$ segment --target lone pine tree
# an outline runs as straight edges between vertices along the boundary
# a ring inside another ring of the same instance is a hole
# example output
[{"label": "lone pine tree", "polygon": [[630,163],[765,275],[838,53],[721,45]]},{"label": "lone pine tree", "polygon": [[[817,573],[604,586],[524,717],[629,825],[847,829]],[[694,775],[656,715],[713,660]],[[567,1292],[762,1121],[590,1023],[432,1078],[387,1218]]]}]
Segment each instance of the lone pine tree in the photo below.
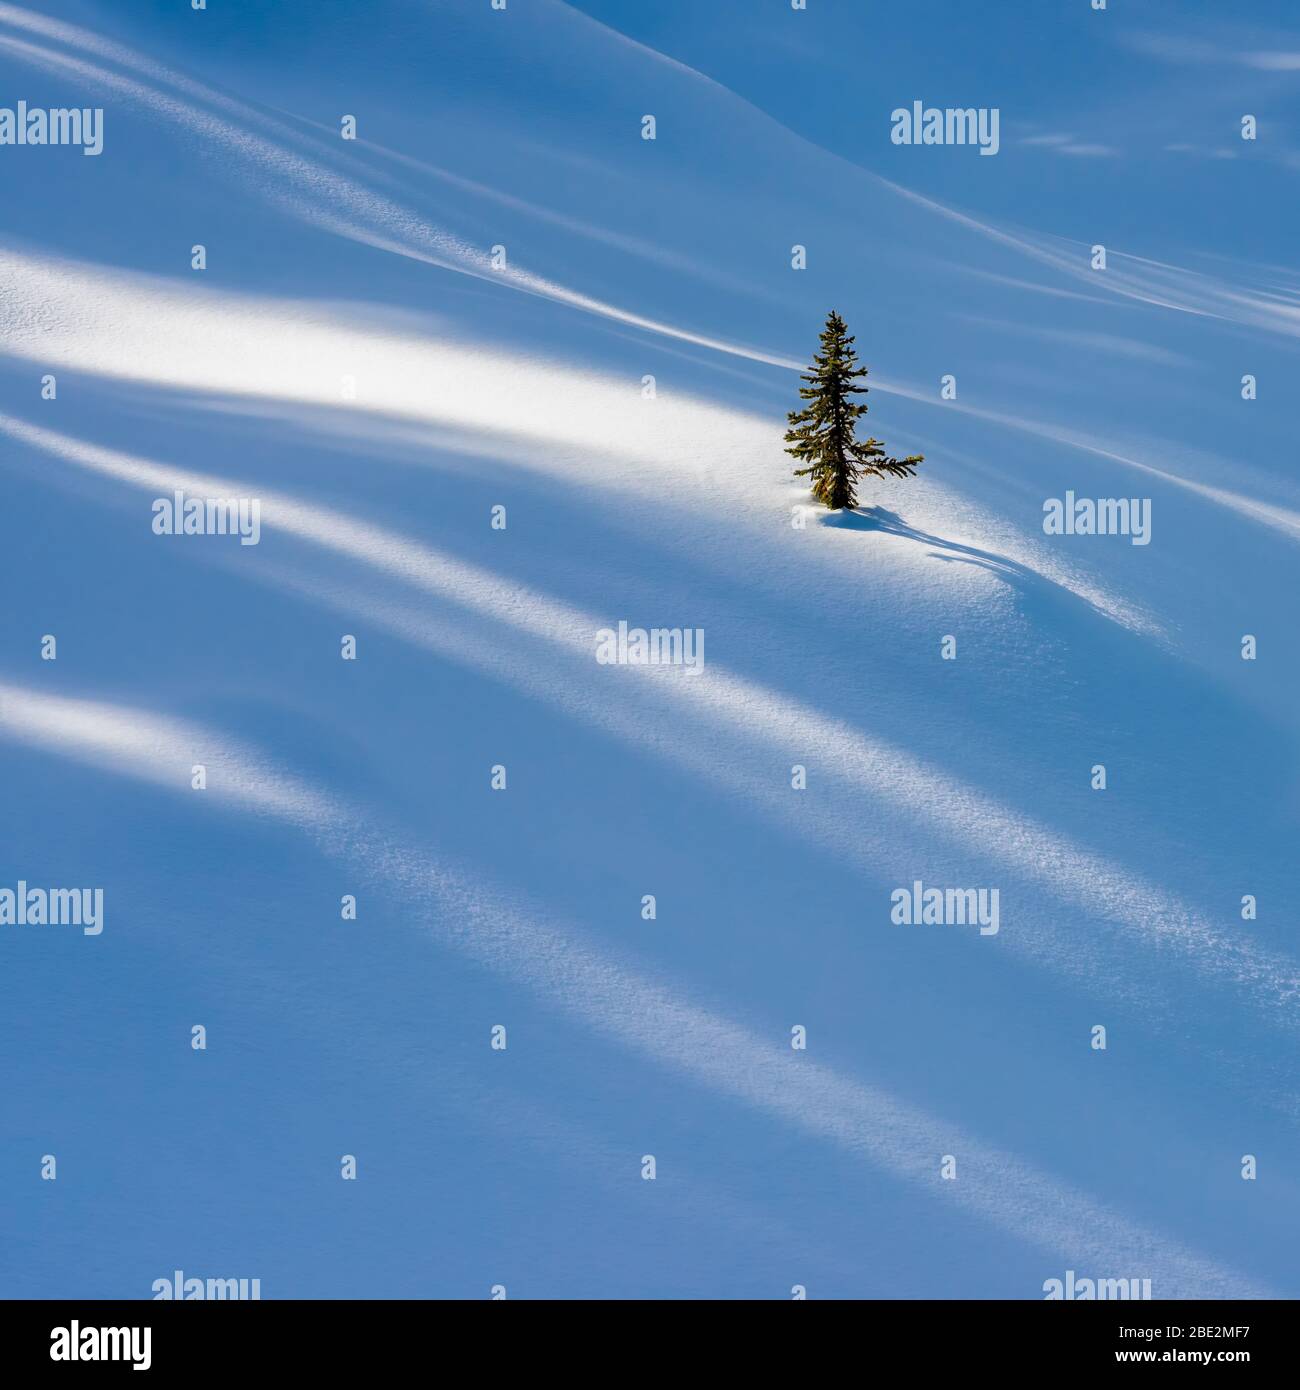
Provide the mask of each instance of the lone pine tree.
[{"label": "lone pine tree", "polygon": [[855,422],[869,410],[867,404],[853,401],[852,396],[867,393],[868,388],[854,383],[868,375],[868,368],[856,366],[857,356],[843,319],[832,310],[820,336],[821,350],[815,355],[811,371],[800,376],[808,385],[799,389],[800,397],[810,403],[806,408],[788,413],[789,430],[785,433],[786,451],[809,466],[795,470],[795,476],[811,476],[813,495],[832,510],[857,507],[855,485],[862,476],[912,476],[923,455],[898,459],[888,456],[882,442],[872,438],[862,441],[855,439]]}]

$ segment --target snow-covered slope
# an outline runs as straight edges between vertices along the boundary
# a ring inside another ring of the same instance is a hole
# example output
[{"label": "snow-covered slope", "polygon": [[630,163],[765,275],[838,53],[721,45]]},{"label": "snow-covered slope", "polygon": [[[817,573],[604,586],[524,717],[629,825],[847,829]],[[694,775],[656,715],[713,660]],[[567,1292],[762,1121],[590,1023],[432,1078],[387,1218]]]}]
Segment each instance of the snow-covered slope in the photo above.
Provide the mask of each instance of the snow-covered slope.
[{"label": "snow-covered slope", "polygon": [[[0,632],[1,882],[103,887],[104,930],[3,925],[3,1177],[17,1220],[0,1260],[2,1293],[141,1297],[173,1271],[260,1278],[271,1296],[733,1296],[1038,1297],[1052,1276],[1151,1277],[1157,1295],[1295,1294],[1297,1049],[1295,612],[1300,510],[1283,382],[1300,332],[1296,273],[1113,246],[1104,274],[1088,268],[1096,232],[1027,206],[997,219],[875,171],[886,123],[851,157],[818,146],[712,78],[557,0],[273,7],[266,15],[86,3],[0,8],[0,88],[35,105],[102,105],[105,151],[0,148],[0,438],[6,516]],[[780,440],[801,367],[830,306],[845,314],[871,367],[872,432],[927,459],[915,481],[868,482],[858,514],[812,512]],[[1043,502],[1064,495],[1151,499],[1151,540],[1043,534]],[[154,535],[152,503],[175,495],[258,498],[261,538]],[[703,629],[704,669],[599,665],[596,633],[619,625]],[[998,930],[891,922],[891,892],[913,885],[998,888]]]}]

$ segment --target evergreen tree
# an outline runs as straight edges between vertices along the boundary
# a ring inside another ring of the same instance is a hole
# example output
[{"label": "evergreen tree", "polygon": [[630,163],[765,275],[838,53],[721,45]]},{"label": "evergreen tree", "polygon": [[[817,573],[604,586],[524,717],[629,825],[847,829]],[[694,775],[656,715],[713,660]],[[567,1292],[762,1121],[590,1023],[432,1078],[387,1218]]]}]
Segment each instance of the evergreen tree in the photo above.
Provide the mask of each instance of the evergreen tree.
[{"label": "evergreen tree", "polygon": [[800,397],[812,404],[787,416],[791,428],[785,433],[786,451],[809,466],[795,470],[795,476],[812,476],[812,494],[832,510],[857,507],[856,482],[863,476],[912,476],[923,455],[898,459],[887,456],[883,443],[873,438],[861,442],[855,438],[855,423],[869,408],[851,397],[867,393],[868,387],[854,384],[868,375],[867,368],[857,366],[857,356],[843,319],[832,310],[820,336],[821,350],[815,356],[811,371],[800,376],[808,385],[799,389]]}]

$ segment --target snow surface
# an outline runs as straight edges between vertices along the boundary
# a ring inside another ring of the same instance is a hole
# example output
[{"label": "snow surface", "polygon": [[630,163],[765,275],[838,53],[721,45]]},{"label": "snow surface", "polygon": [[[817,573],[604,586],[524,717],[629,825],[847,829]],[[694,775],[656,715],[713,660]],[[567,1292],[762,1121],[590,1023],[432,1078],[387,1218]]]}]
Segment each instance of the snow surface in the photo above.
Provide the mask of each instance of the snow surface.
[{"label": "snow surface", "polygon": [[[1091,184],[1092,216],[1040,166],[1060,139],[1005,140],[1001,154],[888,147],[888,109],[910,102],[926,24],[828,2],[809,9],[530,1],[243,7],[78,2],[0,9],[0,104],[104,106],[105,151],[0,148],[0,434],[5,516],[0,624],[0,885],[103,886],[105,930],[2,926],[0,1295],[142,1297],[171,1273],[262,1279],[263,1297],[751,1297],[1038,1297],[1050,1277],[1151,1278],[1156,1296],[1296,1296],[1297,1184],[1296,616],[1300,506],[1288,388],[1300,329],[1300,282],[1283,229],[1208,218],[1177,236],[1140,189],[1176,165],[1177,198],[1290,198],[1287,169],[1131,153]],[[780,434],[827,308],[843,312],[872,371],[871,432],[927,459],[914,481],[867,481],[856,515],[808,512]],[[900,72],[837,144],[799,84],[878,42],[897,49]],[[261,541],[153,535],[151,501],[174,493],[261,499]],[[1000,931],[890,923],[891,891],[913,883],[1000,889]],[[704,670],[598,666],[595,635],[619,623],[704,629]],[[1043,534],[1042,502],[1062,495],[1151,498],[1152,541]],[[1026,19],[1025,45],[1113,53],[1128,20]],[[1091,244],[1113,239],[1105,273],[1088,268]]]}]

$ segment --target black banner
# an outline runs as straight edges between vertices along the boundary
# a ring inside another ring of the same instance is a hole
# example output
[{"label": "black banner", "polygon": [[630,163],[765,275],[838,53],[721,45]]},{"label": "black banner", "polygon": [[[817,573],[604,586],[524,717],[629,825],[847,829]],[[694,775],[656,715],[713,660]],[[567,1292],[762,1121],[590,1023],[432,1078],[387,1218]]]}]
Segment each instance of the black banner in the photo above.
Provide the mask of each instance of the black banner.
[{"label": "black banner", "polygon": [[[729,1339],[727,1355],[743,1364],[745,1347],[760,1355],[766,1373],[783,1350],[807,1358],[809,1337],[837,1337],[863,1368],[904,1358],[913,1369],[983,1371],[1020,1366],[1085,1371],[1158,1365],[1285,1370],[1294,1363],[1297,1311],[1291,1302],[895,1302],[833,1302],[776,1316],[771,1304],[640,1302],[576,1304],[519,1300],[515,1309],[414,1301],[116,1302],[13,1302],[1,1306],[4,1372],[30,1375],[77,1366],[88,1375],[122,1372],[174,1376],[281,1369],[328,1375],[410,1369],[437,1347],[438,1365],[454,1350],[478,1354],[489,1347],[493,1366],[509,1371],[512,1349],[526,1359],[530,1374],[538,1369],[536,1337],[580,1333],[617,1331],[635,1339],[637,1372],[643,1374],[662,1355],[666,1370],[682,1368],[682,1345],[659,1340],[666,1330],[682,1329],[716,1342],[719,1330]],[[579,1338],[566,1344],[565,1362],[595,1361],[595,1344]],[[501,1340],[506,1329],[529,1340]]]}]

